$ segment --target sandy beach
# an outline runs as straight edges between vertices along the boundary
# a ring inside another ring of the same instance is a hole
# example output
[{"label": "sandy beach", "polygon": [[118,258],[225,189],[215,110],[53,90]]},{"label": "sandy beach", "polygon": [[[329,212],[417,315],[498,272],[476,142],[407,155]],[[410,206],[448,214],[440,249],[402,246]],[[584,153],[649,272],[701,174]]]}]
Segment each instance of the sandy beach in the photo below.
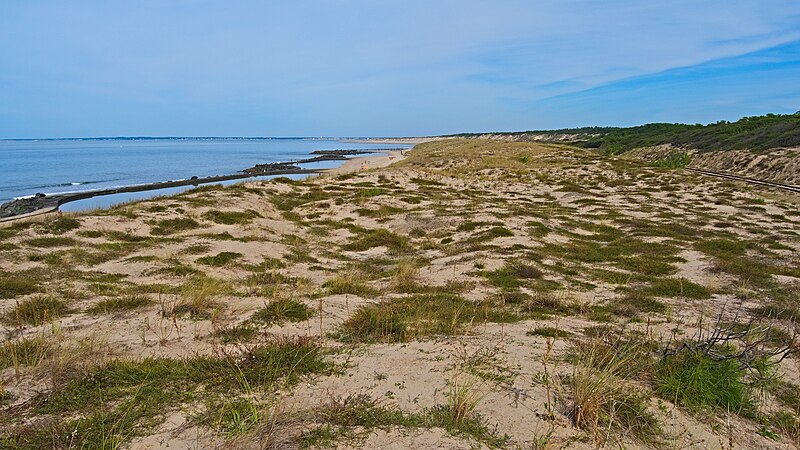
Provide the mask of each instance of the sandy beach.
[{"label": "sandy beach", "polygon": [[[324,172],[331,175],[341,175],[356,172],[366,171],[366,170],[382,168],[405,159],[405,155],[406,151],[388,151],[386,155],[376,155],[360,157],[350,158],[337,168],[328,169]],[[389,143],[397,143],[395,142],[386,142]]]}]

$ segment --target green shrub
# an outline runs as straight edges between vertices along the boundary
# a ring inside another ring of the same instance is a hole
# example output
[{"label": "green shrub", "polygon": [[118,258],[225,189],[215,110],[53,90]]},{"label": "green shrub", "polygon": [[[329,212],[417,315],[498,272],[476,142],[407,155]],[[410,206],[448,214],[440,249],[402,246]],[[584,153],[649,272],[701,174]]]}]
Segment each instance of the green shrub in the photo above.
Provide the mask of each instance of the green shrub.
[{"label": "green shrub", "polygon": [[686,167],[689,163],[691,158],[687,152],[674,152],[661,159],[657,160],[653,162],[653,166],[661,168],[676,169],[682,168]]}]

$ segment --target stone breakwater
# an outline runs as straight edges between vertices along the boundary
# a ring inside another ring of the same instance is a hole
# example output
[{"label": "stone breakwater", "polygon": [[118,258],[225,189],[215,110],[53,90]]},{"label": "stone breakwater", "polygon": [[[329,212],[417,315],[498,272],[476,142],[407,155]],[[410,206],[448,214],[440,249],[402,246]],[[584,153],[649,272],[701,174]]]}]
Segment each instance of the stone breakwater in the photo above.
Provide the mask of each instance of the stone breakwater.
[{"label": "stone breakwater", "polygon": [[298,160],[261,164],[245,169],[238,173],[207,177],[199,177],[195,176],[187,179],[160,182],[106,189],[80,192],[47,195],[39,193],[34,196],[13,200],[0,205],[0,220],[11,218],[40,211],[51,211],[68,202],[105,195],[145,191],[184,186],[197,186],[203,184],[263,176],[319,173],[320,170],[301,168],[301,164],[325,161],[347,160],[346,155],[352,155],[385,151],[381,150],[322,150],[311,153],[319,156]]}]

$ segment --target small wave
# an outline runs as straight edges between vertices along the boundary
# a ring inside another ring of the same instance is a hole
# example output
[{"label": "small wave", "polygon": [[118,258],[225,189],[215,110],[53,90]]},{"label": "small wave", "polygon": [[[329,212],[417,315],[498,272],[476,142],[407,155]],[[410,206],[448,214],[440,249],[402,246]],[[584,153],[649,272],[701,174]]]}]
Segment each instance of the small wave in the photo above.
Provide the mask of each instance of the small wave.
[{"label": "small wave", "polygon": [[93,180],[70,182],[49,184],[33,185],[7,186],[2,187],[5,190],[37,190],[54,188],[65,187],[89,185],[95,184],[106,183],[122,180],[122,178],[113,179]]}]

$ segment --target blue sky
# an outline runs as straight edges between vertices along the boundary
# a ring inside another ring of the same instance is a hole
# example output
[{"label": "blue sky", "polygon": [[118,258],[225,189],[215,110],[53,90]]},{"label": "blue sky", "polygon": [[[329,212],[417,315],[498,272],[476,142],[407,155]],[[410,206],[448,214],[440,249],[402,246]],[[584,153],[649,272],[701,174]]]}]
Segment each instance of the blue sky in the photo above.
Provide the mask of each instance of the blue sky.
[{"label": "blue sky", "polygon": [[656,121],[702,123],[766,113],[791,113],[800,109],[800,2],[793,0],[660,1],[656,0],[452,1],[311,0],[307,1],[88,1],[0,0],[0,138],[87,136],[381,136],[424,135],[472,131],[543,129],[595,125],[632,125]]}]

